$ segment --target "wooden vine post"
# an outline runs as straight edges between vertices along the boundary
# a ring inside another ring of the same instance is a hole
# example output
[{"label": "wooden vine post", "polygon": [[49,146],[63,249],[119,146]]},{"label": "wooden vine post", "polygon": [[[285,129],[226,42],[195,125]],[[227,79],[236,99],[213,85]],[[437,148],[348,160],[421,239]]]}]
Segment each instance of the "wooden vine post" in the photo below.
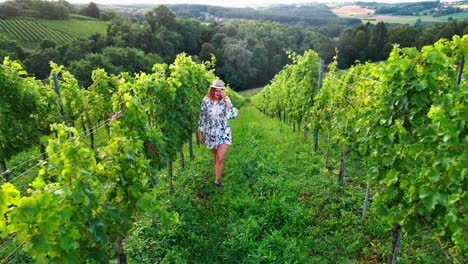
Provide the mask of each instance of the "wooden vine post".
[{"label": "wooden vine post", "polygon": [[[345,158],[347,154],[346,146],[343,146],[343,149],[341,155],[340,164],[340,168],[338,176],[339,181],[343,181],[345,168]],[[348,128],[348,122],[346,122],[345,132]]]},{"label": "wooden vine post", "polygon": [[[326,155],[325,168],[329,169],[332,167],[328,164],[330,163],[331,149],[330,151],[331,139],[331,133],[330,129],[328,129],[327,134],[327,148]],[[329,120],[333,112],[333,106],[332,108],[331,106],[329,115],[327,117],[327,121],[330,122]]]},{"label": "wooden vine post", "polygon": [[398,258],[399,260],[398,254],[399,254],[402,236],[401,226],[397,224],[394,224],[393,228],[392,226],[392,251],[390,264],[394,264],[398,263]]},{"label": "wooden vine post", "polygon": [[183,171],[185,168],[185,157],[183,149],[183,144],[180,149],[180,166]]},{"label": "wooden vine post", "polygon": [[[318,84],[317,88],[317,92],[319,93],[323,83],[324,65],[324,60],[320,58],[319,75]],[[314,151],[317,152],[318,148],[319,127],[317,124],[314,130]]]},{"label": "wooden vine post", "polygon": [[363,208],[363,211],[361,220],[361,224],[364,224],[367,211],[368,204],[369,200],[370,189],[371,185],[370,182],[368,183],[367,184],[365,196]]},{"label": "wooden vine post", "polygon": [[456,84],[459,85],[461,81],[462,74],[463,72],[465,59],[464,61],[464,55],[462,55],[460,59],[460,63],[459,64],[457,77]]},{"label": "wooden vine post", "polygon": [[10,181],[9,174],[12,172],[8,169],[6,169],[6,166],[4,162],[3,161],[1,162],[2,166],[2,175],[5,179],[6,182],[9,182]]},{"label": "wooden vine post", "polygon": [[190,159],[193,160],[195,156],[194,157],[193,146],[193,140],[191,135],[188,139],[189,149],[189,151]]},{"label": "wooden vine post", "polygon": [[61,97],[60,91],[58,83],[57,76],[54,72],[52,75],[53,77],[55,92],[57,93],[60,109],[61,114],[63,118],[64,122],[66,122],[66,118],[64,109],[63,104]]}]

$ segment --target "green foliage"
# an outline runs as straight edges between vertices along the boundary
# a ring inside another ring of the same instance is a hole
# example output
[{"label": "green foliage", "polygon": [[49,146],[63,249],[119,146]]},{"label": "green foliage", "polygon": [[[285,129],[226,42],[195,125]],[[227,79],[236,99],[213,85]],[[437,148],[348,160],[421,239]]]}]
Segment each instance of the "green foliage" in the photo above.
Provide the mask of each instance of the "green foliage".
[{"label": "green foliage", "polygon": [[149,73],[155,63],[161,63],[162,59],[156,54],[146,54],[142,51],[138,49],[132,48],[108,47],[103,49],[100,53],[89,53],[81,59],[72,61],[69,68],[76,78],[82,82],[80,85],[86,87],[92,83],[91,79],[93,70],[97,68],[105,69],[110,74],[118,75],[120,73],[125,72],[134,73],[145,72]]},{"label": "green foliage", "polygon": [[18,62],[5,59],[0,68],[0,80],[2,92],[0,99],[1,106],[0,117],[1,123],[3,124],[0,130],[0,160],[5,162],[15,154],[24,149],[38,143],[41,134],[48,130],[49,118],[47,113],[56,109],[53,101],[55,97],[44,85],[33,78],[25,78],[26,72]]},{"label": "green foliage", "polygon": [[[451,42],[443,39],[432,46],[426,46],[420,52],[414,48],[394,48],[388,60],[379,64],[367,64],[353,67],[344,74],[332,72],[324,83],[324,88],[320,94],[321,104],[316,111],[322,111],[324,116],[331,115],[331,118],[324,120],[325,125],[341,134],[346,144],[360,151],[369,165],[369,176],[372,183],[377,185],[375,204],[377,210],[389,224],[399,223],[408,232],[413,233],[422,228],[430,227],[434,236],[453,243],[450,251],[457,256],[466,250],[466,232],[466,222],[462,216],[467,205],[465,200],[467,179],[464,172],[465,168],[461,164],[465,162],[466,149],[462,146],[466,144],[466,120],[460,117],[467,114],[465,109],[466,99],[466,70],[463,72],[461,85],[456,85],[457,73],[460,58],[467,55],[466,44],[468,38],[455,36]],[[344,120],[348,129],[342,131]]]},{"label": "green foliage", "polygon": [[[216,28],[212,38],[211,43],[217,43],[222,52],[217,58],[218,59],[217,70],[220,76],[237,91],[265,85],[271,79],[291,60],[285,50],[289,50],[301,54],[310,49],[318,46],[329,39],[322,36],[314,31],[302,26],[293,26],[276,23],[272,23],[253,21],[230,21],[220,25]],[[327,59],[326,54],[329,54],[328,49],[323,47],[321,56]]]},{"label": "green foliage", "polygon": [[[400,48],[395,46],[387,61],[377,64],[366,64],[353,67],[347,71],[336,71],[336,63],[330,67],[331,71],[325,78],[323,87],[315,99],[316,103],[308,105],[313,122],[333,133],[332,141],[346,150],[358,150],[369,171],[367,176],[375,189],[374,205],[377,213],[390,225],[397,224],[402,226],[405,231],[412,234],[423,228],[432,229],[432,235],[448,244],[446,250],[455,256],[460,256],[466,252],[466,220],[464,216],[467,205],[466,192],[467,181],[465,164],[467,160],[466,139],[467,128],[466,119],[466,68],[462,72],[460,85],[456,83],[460,59],[467,56],[467,35],[462,38],[456,36],[450,41],[443,39],[432,46],[426,46],[420,52],[415,48]],[[282,89],[294,85],[307,76],[306,74],[293,75],[294,69],[300,65],[299,60],[278,74],[269,86],[252,99],[257,107],[269,114],[276,114],[277,109],[286,109],[289,116],[294,114],[295,108],[287,109],[287,105],[297,100],[305,104],[310,101],[310,96],[286,92]],[[314,82],[308,82],[309,90],[315,87]],[[275,90],[277,83],[283,88]]]},{"label": "green foliage", "polygon": [[[70,126],[74,127],[76,122],[82,115],[86,104],[83,91],[80,87],[77,81],[71,73],[63,69],[64,67],[56,64],[52,62],[51,65],[52,70],[52,74],[55,74],[61,80],[57,82],[57,84],[60,90],[61,99],[61,103],[63,106],[65,116],[63,121]],[[49,82],[51,87],[55,86],[53,75],[49,76]]]},{"label": "green foliage", "polygon": [[[18,246],[24,244],[24,250],[37,262],[61,263],[65,261],[79,264],[83,259],[93,263],[101,263],[122,254],[123,241],[133,226],[133,222],[142,214],[149,214],[160,222],[169,226],[177,222],[177,215],[167,213],[152,193],[156,181],[155,174],[163,161],[174,159],[184,143],[196,128],[200,102],[215,75],[203,65],[196,64],[188,56],[180,55],[172,65],[156,65],[152,74],[142,73],[133,77],[122,72],[119,76],[108,76],[103,70],[96,70],[93,75],[95,83],[89,91],[80,89],[75,78],[61,66],[52,63],[53,73],[58,75],[61,98],[67,123],[71,124],[81,119],[91,125],[91,119],[101,119],[110,125],[109,140],[95,151],[87,147],[81,134],[74,128],[57,124],[51,125],[57,132],[57,139],[49,139],[47,150],[47,163],[42,163],[38,174],[25,193],[20,193],[12,183],[5,183],[0,190],[2,200],[0,204],[0,235],[2,239],[13,239]],[[41,106],[46,99],[46,94],[37,92],[34,97],[21,96],[26,93],[21,87],[34,91],[31,87],[35,80],[22,77],[23,72],[19,63],[6,61],[2,68],[4,84],[4,99],[14,100],[22,109],[16,109],[11,102],[3,99],[2,120],[9,124],[9,129],[0,134],[3,143],[2,158],[9,158],[16,149],[10,146],[8,131],[16,131],[16,141],[23,136],[22,148],[39,135],[38,122],[34,122],[35,113],[45,115]],[[21,134],[9,120],[15,118],[20,129],[29,134]],[[37,126],[28,131],[25,123]],[[38,108],[26,109],[25,102]],[[28,110],[26,116],[19,115],[24,109]],[[16,94],[15,98],[7,95],[11,93]],[[24,120],[27,115],[32,120]],[[59,103],[56,97],[55,105]],[[11,111],[18,112],[16,116]],[[110,119],[106,117],[111,112]]]},{"label": "green foliage", "polygon": [[402,223],[408,230],[413,231],[417,226],[421,218],[434,229],[435,236],[451,240],[455,245],[454,251],[459,253],[466,250],[465,234],[466,224],[463,211],[468,205],[465,201],[467,180],[465,176],[463,164],[466,156],[466,119],[461,117],[466,115],[466,84],[456,85],[457,68],[460,57],[468,55],[466,48],[468,37],[463,38],[454,37],[452,42],[441,40],[433,46],[427,46],[419,53],[413,49],[400,50],[395,48],[390,56],[387,64],[381,70],[386,74],[380,74],[384,89],[379,90],[380,95],[372,106],[372,111],[376,115],[368,117],[369,134],[361,139],[368,147],[369,158],[372,170],[376,172],[375,180],[384,187],[379,193],[379,197],[376,202],[380,206],[389,222]]},{"label": "green foliage", "polygon": [[318,74],[320,59],[315,51],[309,50],[302,55],[298,55],[294,53],[289,54],[290,58],[294,63],[287,65],[279,74],[278,73],[268,86],[254,97],[253,96],[252,101],[257,108],[263,111],[267,114],[281,117],[281,113],[287,113],[289,119],[293,120],[293,122],[300,122],[305,118],[308,111],[314,103],[313,99],[317,91]]},{"label": "green foliage", "polygon": [[10,57],[8,58],[12,60],[24,59],[25,57],[25,53],[24,51],[19,44],[15,41],[10,40],[2,36],[0,36],[0,58]]},{"label": "green foliage", "polygon": [[87,7],[80,10],[80,14],[97,19],[99,19],[100,15],[100,11],[98,6],[94,2],[90,2]]},{"label": "green foliage", "polygon": [[0,17],[6,17],[27,16],[50,19],[66,19],[69,15],[73,9],[73,7],[65,1],[53,2],[36,0],[28,1],[15,0],[11,0],[4,3],[0,5]]}]

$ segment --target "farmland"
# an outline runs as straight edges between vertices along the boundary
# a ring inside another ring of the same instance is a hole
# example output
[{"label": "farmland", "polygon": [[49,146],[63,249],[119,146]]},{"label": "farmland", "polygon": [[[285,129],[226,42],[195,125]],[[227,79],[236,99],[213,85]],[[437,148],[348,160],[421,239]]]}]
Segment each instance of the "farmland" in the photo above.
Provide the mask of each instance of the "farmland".
[{"label": "farmland", "polygon": [[356,5],[346,5],[344,6],[335,6],[332,10],[336,15],[342,17],[357,18],[362,19],[363,22],[369,22],[374,23],[382,21],[388,23],[409,24],[413,24],[417,22],[426,23],[442,23],[446,22],[450,19],[457,19],[459,20],[468,19],[468,12],[464,12],[437,17],[434,17],[429,15],[411,16],[382,15],[374,15],[374,10],[366,8],[361,7]]},{"label": "farmland", "polygon": [[106,30],[107,24],[104,22],[85,20],[72,19],[66,20],[51,20],[27,18],[17,18],[15,19],[0,19],[0,34],[12,40],[15,40],[25,48],[33,49],[37,47],[43,39],[51,40],[58,44],[64,44],[81,37],[87,37],[95,33],[99,33],[104,34]]}]

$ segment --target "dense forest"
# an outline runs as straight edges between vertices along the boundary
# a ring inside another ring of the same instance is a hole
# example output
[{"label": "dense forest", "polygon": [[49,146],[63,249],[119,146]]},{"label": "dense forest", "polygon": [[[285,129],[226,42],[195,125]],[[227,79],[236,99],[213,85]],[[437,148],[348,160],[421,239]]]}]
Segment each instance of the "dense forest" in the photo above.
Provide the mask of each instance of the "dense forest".
[{"label": "dense forest", "polygon": [[[108,73],[151,71],[153,65],[160,62],[171,63],[178,54],[184,52],[192,56],[195,61],[215,61],[214,66],[217,75],[224,79],[236,91],[265,85],[290,61],[287,51],[302,54],[305,50],[314,49],[328,64],[338,52],[338,67],[344,69],[350,67],[357,61],[378,61],[386,59],[394,44],[403,47],[420,47],[432,44],[441,38],[450,38],[454,35],[463,35],[468,33],[468,20],[459,21],[454,20],[444,24],[432,25],[391,25],[380,22],[376,24],[356,24],[354,20],[344,20],[337,17],[324,5],[318,4],[307,6],[280,6],[273,8],[256,10],[247,8],[242,9],[189,5],[157,6],[144,12],[142,18],[131,17],[108,11],[104,12],[93,2],[81,9],[74,7],[64,0],[53,2],[33,0],[11,0],[0,5],[0,14],[4,17],[30,16],[60,19],[65,18],[70,14],[79,14],[108,21],[106,34],[95,34],[86,39],[79,39],[63,45],[58,45],[52,40],[44,40],[37,50],[24,50],[20,44],[10,39],[0,38],[0,56],[8,56],[21,62],[29,73],[44,80],[50,73],[49,61],[64,65],[78,79],[83,87],[87,87],[91,82],[91,71],[97,68],[104,68]],[[54,10],[60,10],[55,14],[50,14]],[[210,20],[206,20],[208,13]]]},{"label": "dense forest", "polygon": [[98,5],[90,1],[88,6],[81,8],[76,7],[72,4],[64,0],[54,1],[28,0],[14,0],[12,1],[7,1],[0,5],[0,17],[7,17],[23,16],[53,19],[65,19],[69,18],[70,14],[79,14],[94,18],[100,18],[100,13]]}]

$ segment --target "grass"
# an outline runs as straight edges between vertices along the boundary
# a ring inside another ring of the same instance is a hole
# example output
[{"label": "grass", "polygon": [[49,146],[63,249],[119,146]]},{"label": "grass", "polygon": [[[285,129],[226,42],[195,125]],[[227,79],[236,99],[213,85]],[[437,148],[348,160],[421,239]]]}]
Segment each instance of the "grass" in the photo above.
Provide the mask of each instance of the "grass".
[{"label": "grass", "polygon": [[106,35],[107,26],[108,22],[88,20],[75,19],[61,20],[54,20],[38,19],[37,22],[41,24],[45,25],[51,28],[71,35],[77,38],[86,38],[96,33]]},{"label": "grass", "polygon": [[249,99],[254,95],[259,92],[264,88],[262,87],[258,87],[260,88],[257,88],[246,90],[239,92],[240,95],[247,99]]},{"label": "grass", "polygon": [[412,24],[416,23],[418,19],[421,19],[422,24],[423,23],[445,23],[449,21],[449,17],[460,20],[468,19],[468,12],[462,12],[464,13],[459,13],[450,15],[437,17],[427,16],[404,16],[400,17],[396,20],[385,21],[385,22],[396,23],[408,24]]}]

